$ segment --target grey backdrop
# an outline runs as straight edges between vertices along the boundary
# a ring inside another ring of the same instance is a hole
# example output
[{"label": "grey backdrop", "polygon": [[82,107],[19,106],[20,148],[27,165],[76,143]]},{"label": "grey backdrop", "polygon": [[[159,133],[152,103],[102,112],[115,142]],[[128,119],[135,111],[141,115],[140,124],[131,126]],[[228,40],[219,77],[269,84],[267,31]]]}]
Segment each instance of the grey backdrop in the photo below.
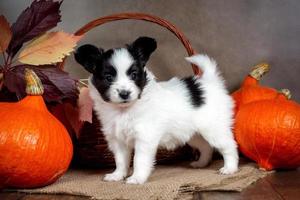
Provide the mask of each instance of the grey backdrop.
[{"label": "grey backdrop", "polygon": [[[290,88],[295,100],[300,101],[300,0],[294,0],[181,0],[84,0],[64,0],[62,7],[62,20],[57,29],[69,32],[73,32],[88,22],[98,17],[115,13],[129,11],[150,13],[166,19],[172,22],[180,28],[190,40],[193,47],[199,52],[205,52],[216,59],[231,91],[238,87],[242,80],[253,65],[263,61],[269,62],[272,68],[270,73],[264,78],[263,84],[277,88]],[[172,34],[156,25],[145,22],[127,20],[113,23],[99,27],[88,33],[81,43],[91,43],[106,48],[116,47],[132,41],[139,36],[144,35],[156,38],[158,42],[158,48],[151,58],[149,65],[161,81],[176,75],[181,77],[192,73],[190,66],[183,59],[186,55],[185,50]],[[4,14],[10,22],[14,21],[22,10],[30,4],[31,0],[0,0],[0,14]],[[74,62],[73,57],[69,57],[65,70],[77,77],[83,78],[89,76],[81,67]]]}]

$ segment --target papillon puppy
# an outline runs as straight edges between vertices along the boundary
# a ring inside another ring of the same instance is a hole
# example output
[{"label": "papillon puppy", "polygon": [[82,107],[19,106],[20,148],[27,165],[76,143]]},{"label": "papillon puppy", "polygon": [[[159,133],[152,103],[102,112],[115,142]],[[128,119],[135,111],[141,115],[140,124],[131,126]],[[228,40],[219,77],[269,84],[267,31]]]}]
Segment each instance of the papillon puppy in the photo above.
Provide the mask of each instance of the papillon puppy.
[{"label": "papillon puppy", "polygon": [[158,82],[153,74],[147,69],[146,64],[150,56],[157,47],[156,41],[148,37],[141,37],[125,47],[111,49],[107,51],[89,44],[79,47],[75,54],[75,59],[90,73],[89,82],[90,95],[94,103],[94,108],[102,125],[102,130],[110,149],[114,155],[116,167],[113,173],[105,174],[104,181],[120,181],[127,177],[130,165],[132,152],[134,149],[133,174],[126,179],[126,183],[133,184],[142,184],[146,182],[154,167],[157,148],[163,148],[172,149],[187,144],[200,151],[201,155],[198,160],[191,163],[191,167],[200,168],[205,167],[211,160],[214,148],[220,152],[224,159],[224,166],[219,170],[221,174],[232,174],[238,170],[238,159],[237,146],[232,133],[233,117],[233,108],[234,104],[224,85],[224,81],[218,72],[216,62],[212,59],[205,55],[195,55],[185,59],[198,66],[204,73],[200,76],[196,75],[180,79],[176,78],[163,82]]}]

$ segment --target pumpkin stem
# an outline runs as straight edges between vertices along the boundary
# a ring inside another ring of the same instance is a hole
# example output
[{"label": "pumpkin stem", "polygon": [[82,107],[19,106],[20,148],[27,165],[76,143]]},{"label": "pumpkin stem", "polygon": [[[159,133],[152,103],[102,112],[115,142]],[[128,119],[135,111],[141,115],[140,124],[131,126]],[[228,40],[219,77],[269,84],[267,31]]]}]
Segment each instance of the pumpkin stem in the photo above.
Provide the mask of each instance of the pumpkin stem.
[{"label": "pumpkin stem", "polygon": [[42,84],[39,78],[33,70],[26,68],[25,71],[26,90],[26,92],[27,95],[35,96],[42,95],[44,91],[43,85]]},{"label": "pumpkin stem", "polygon": [[279,92],[280,93],[284,95],[287,99],[291,99],[292,96],[290,90],[288,89],[280,89]]},{"label": "pumpkin stem", "polygon": [[259,81],[262,77],[263,76],[268,72],[269,72],[270,68],[269,64],[265,63],[261,63],[253,67],[253,69],[249,74],[250,76]]}]

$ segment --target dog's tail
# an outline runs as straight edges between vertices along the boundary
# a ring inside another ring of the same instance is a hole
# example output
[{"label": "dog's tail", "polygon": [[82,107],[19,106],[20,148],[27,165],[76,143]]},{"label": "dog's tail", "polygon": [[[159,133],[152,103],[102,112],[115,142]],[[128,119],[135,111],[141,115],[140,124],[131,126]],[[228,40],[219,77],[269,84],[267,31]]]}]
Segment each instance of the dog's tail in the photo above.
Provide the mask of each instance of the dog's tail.
[{"label": "dog's tail", "polygon": [[186,57],[185,59],[189,62],[195,64],[203,73],[201,77],[201,79],[209,81],[211,80],[212,81],[220,80],[220,78],[221,78],[217,69],[217,64],[215,60],[206,55],[198,54],[190,57]]}]

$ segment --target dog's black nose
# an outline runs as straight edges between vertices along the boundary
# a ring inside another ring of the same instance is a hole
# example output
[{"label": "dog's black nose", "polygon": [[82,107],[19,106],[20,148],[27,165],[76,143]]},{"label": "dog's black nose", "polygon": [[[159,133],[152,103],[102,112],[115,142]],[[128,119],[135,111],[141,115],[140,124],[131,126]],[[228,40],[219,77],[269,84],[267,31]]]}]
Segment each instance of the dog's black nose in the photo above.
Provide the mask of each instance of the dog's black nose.
[{"label": "dog's black nose", "polygon": [[126,90],[121,90],[119,93],[119,95],[123,100],[127,100],[129,97],[130,93],[131,92]]}]

